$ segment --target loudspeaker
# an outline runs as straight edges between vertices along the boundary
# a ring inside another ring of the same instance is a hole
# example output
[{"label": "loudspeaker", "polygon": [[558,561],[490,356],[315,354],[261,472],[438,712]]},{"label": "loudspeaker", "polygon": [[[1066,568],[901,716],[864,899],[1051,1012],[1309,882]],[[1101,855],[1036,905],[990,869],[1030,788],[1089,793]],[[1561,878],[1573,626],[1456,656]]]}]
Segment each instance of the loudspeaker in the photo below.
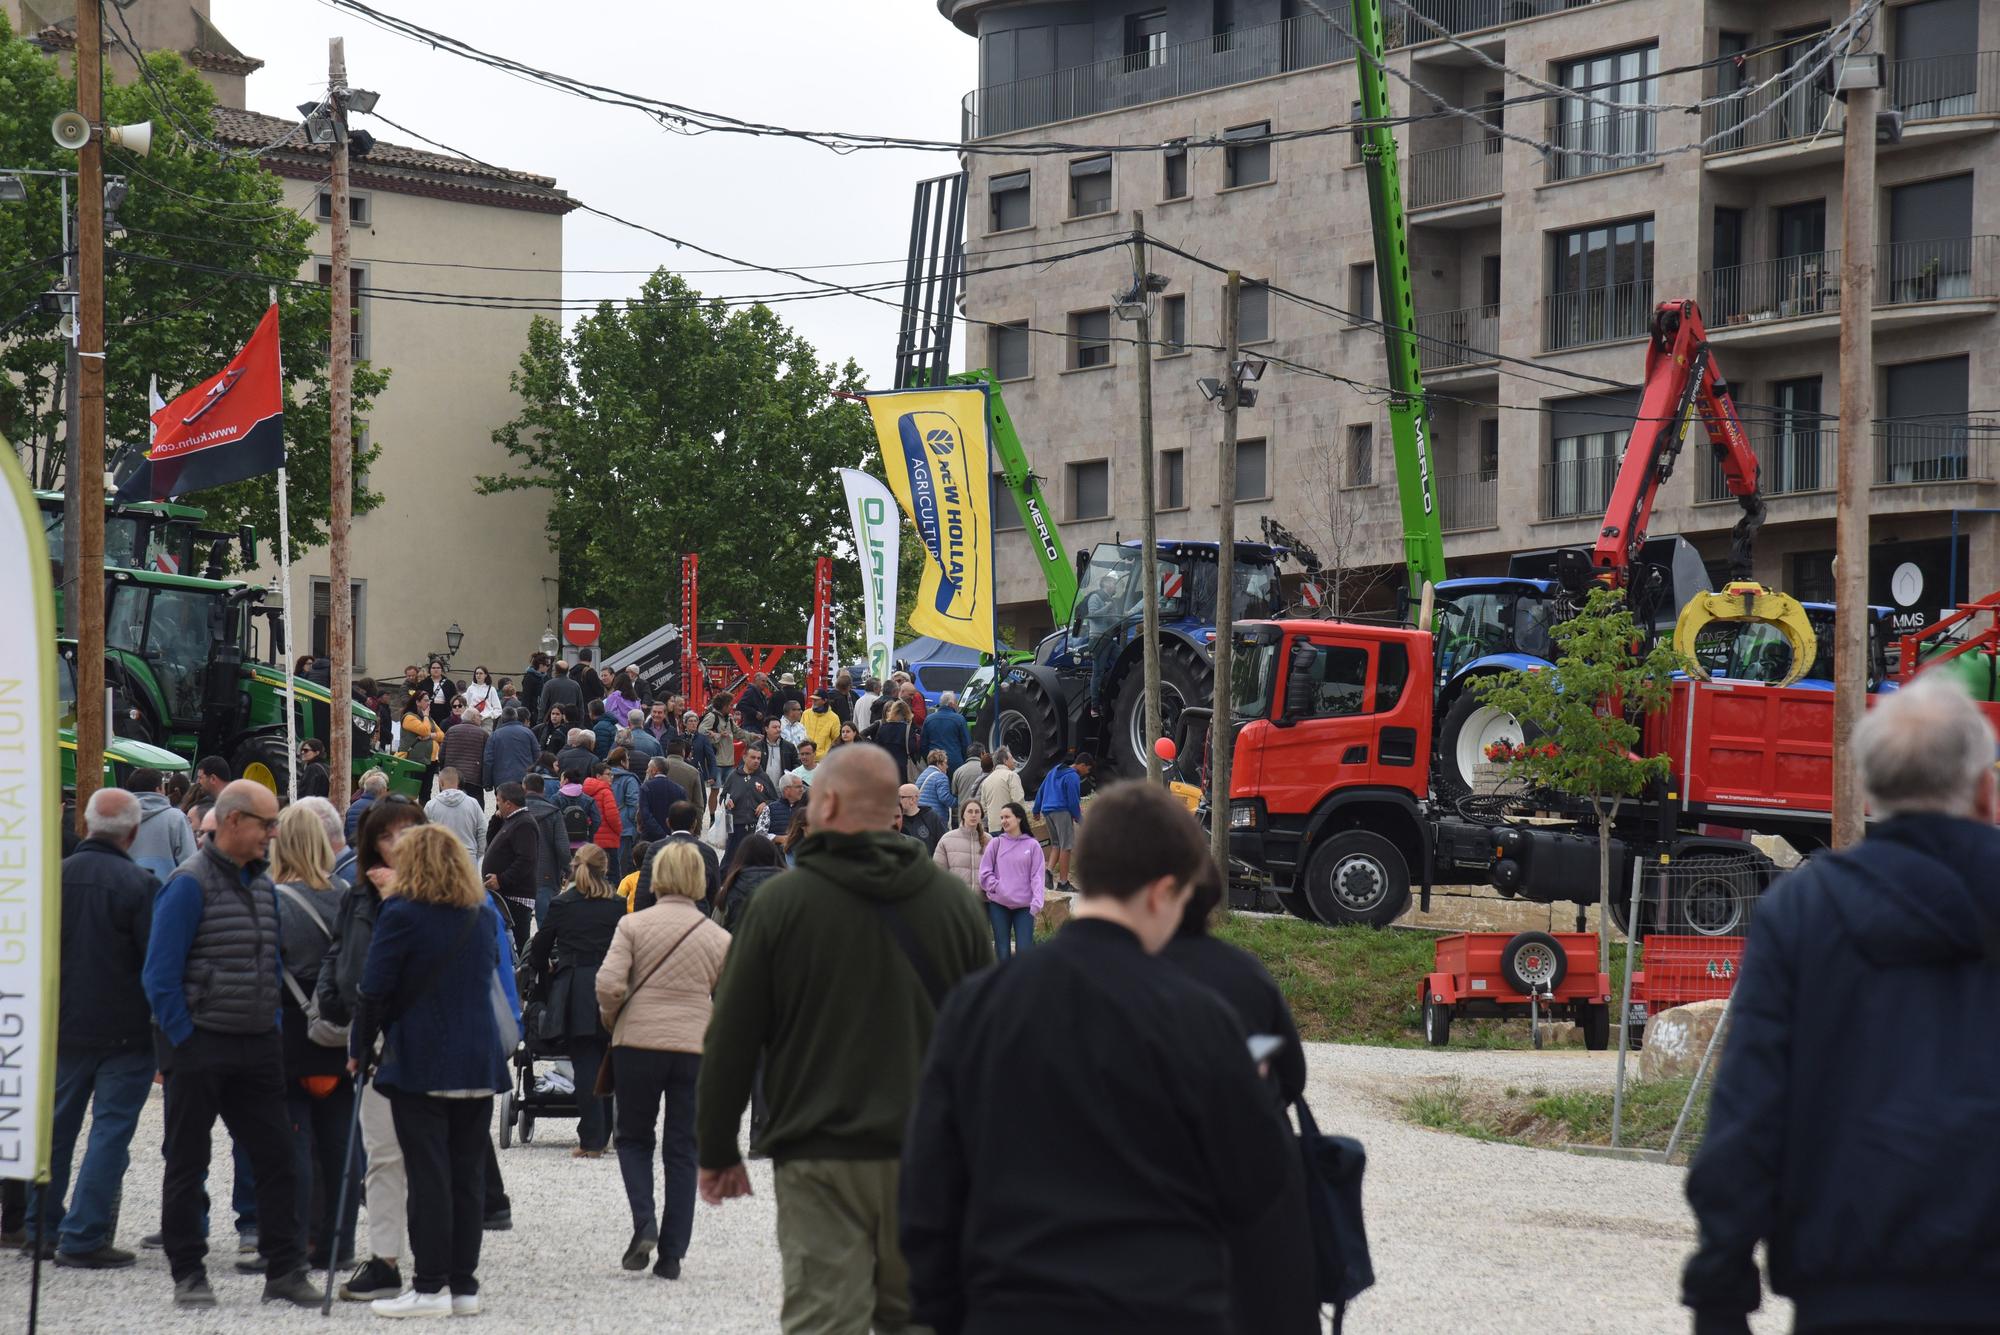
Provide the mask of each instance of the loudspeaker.
[{"label": "loudspeaker", "polygon": [[78,151],[89,142],[91,131],[90,122],[76,111],[66,111],[56,115],[50,127],[54,140],[61,148],[71,151]]},{"label": "loudspeaker", "polygon": [[123,148],[141,157],[149,156],[153,133],[152,122],[142,122],[129,125],[109,127],[105,135],[106,145]]}]

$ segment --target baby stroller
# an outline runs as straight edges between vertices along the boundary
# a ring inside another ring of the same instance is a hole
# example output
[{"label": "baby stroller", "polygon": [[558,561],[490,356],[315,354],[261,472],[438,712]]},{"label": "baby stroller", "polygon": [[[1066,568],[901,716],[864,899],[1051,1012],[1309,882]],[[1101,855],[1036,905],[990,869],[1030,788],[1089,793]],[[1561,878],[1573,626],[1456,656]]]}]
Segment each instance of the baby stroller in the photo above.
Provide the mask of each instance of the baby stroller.
[{"label": "baby stroller", "polygon": [[572,1081],[554,1066],[568,1057],[567,1044],[559,1039],[551,1040],[540,1037],[547,1002],[535,999],[523,1001],[523,1038],[511,1058],[515,1071],[514,1087],[500,1095],[499,1148],[508,1149],[517,1135],[522,1145],[532,1142],[536,1121],[545,1118],[577,1118],[580,1114],[579,1100]]}]

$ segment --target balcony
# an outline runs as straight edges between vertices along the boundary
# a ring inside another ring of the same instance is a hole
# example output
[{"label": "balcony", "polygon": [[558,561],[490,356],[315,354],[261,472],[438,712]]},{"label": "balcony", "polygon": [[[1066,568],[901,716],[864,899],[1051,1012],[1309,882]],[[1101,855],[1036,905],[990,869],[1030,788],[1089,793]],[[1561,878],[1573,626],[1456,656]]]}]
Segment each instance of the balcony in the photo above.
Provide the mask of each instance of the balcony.
[{"label": "balcony", "polygon": [[[1839,156],[1845,106],[1810,82],[1783,80],[1746,96],[1703,108],[1702,126],[1709,158],[1816,141],[1810,160],[1834,160]],[[1903,112],[1906,136],[1933,141],[1990,127],[1941,124],[1966,118],[2000,118],[2000,50],[1907,58],[1887,63],[1884,106]],[[1798,57],[1782,51],[1755,60],[1741,77],[1744,87],[1755,87]],[[1785,154],[1790,163],[1807,150],[1799,147]],[[1743,164],[1746,168],[1768,156],[1761,154]]]},{"label": "balcony", "polygon": [[1953,421],[1914,421],[1878,422],[1874,428],[1874,484],[1883,485],[1993,481],[1992,444],[2000,423],[1989,419],[1964,419]]},{"label": "balcony", "polygon": [[1450,368],[1467,366],[1495,360],[1498,348],[1499,306],[1484,305],[1448,311],[1419,313],[1416,318],[1420,370],[1427,374]]},{"label": "balcony", "polygon": [[1560,121],[1549,126],[1549,141],[1557,150],[1546,157],[1548,181],[1572,180],[1646,164],[1655,160],[1657,114],[1649,111],[1624,111],[1586,119]]},{"label": "balcony", "polygon": [[1752,322],[1839,313],[1842,253],[1830,250],[1709,270],[1702,274],[1700,304],[1711,330]]},{"label": "balcony", "polygon": [[[1830,426],[1808,428],[1774,436],[1752,438],[1751,444],[1759,463],[1759,489],[1766,498],[1832,491],[1836,478],[1836,430]],[[1709,449],[1707,465],[1698,472],[1696,502],[1704,504],[1734,500],[1725,479],[1719,456]]]},{"label": "balcony", "polygon": [[[1701,276],[1700,303],[1712,337],[1741,346],[1805,336],[1826,336],[1836,330],[1842,295],[1842,253],[1836,249],[1707,271]],[[1988,313],[2000,298],[2000,236],[1974,236],[1882,244],[1877,248],[1872,296],[1879,328]]]},{"label": "balcony", "polygon": [[[1304,14],[1277,22],[1233,31],[977,89],[965,96],[962,105],[962,138],[969,141],[1205,91],[1351,59],[1354,47],[1347,37],[1316,14]],[[1598,0],[1411,0],[1414,12],[1457,35],[1587,6]],[[1435,32],[1418,21],[1405,19],[1400,9],[1386,21],[1385,38],[1391,48],[1436,40]],[[1345,15],[1345,5],[1335,5],[1331,11]]]},{"label": "balcony", "polygon": [[1442,530],[1447,534],[1497,528],[1497,472],[1477,472],[1439,477],[1436,486]]},{"label": "balcony", "polygon": [[1498,196],[1502,189],[1502,140],[1480,140],[1410,153],[1410,205],[1412,209],[1438,208]]},{"label": "balcony", "polygon": [[1544,298],[1544,349],[1551,352],[1644,336],[1653,310],[1653,284],[1647,279],[1588,289],[1547,294]]},{"label": "balcony", "polygon": [[1601,517],[1608,504],[1620,461],[1617,456],[1607,455],[1576,459],[1546,462],[1542,465],[1539,516],[1543,520]]}]

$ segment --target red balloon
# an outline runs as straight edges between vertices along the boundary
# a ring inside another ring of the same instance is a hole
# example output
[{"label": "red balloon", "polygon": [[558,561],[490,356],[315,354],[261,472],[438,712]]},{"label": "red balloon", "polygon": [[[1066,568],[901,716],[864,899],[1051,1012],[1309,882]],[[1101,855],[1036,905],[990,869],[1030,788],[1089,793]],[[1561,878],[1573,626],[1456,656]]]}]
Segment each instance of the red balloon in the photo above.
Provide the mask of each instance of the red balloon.
[{"label": "red balloon", "polygon": [[1177,755],[1177,746],[1171,738],[1163,737],[1156,740],[1153,746],[1155,753],[1162,761],[1171,762],[1175,760]]}]

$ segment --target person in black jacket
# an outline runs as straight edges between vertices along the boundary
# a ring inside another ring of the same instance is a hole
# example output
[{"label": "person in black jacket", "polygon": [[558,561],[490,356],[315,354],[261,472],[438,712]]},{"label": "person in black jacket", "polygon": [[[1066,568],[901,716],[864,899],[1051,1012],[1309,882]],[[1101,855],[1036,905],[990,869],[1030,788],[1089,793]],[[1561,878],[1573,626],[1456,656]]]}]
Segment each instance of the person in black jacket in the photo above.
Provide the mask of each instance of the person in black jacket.
[{"label": "person in black jacket", "polygon": [[[1233,1335],[1231,1275],[1262,1238],[1257,1225],[1299,1165],[1297,1147],[1250,1056],[1241,1025],[1218,996],[1157,956],[1175,932],[1206,851],[1205,837],[1189,812],[1161,788],[1126,782],[1099,793],[1077,840],[1074,916],[1048,945],[961,981],[940,1012],[905,1142],[899,1202],[901,1248],[908,1263],[914,1319],[943,1335],[1089,1331],[1096,1335]],[[1018,1152],[1025,1127],[1061,1125],[1029,1154]]]},{"label": "person in black jacket", "polygon": [[[705,894],[698,905],[705,914],[712,914],[719,890],[720,863],[716,851],[698,838],[695,828],[701,813],[692,802],[677,802],[670,807],[668,813],[669,840],[681,840],[694,844],[702,857],[705,870]],[[658,900],[647,886],[636,895],[632,907],[634,912],[653,906]]]},{"label": "person in black jacket", "polygon": [[330,790],[330,775],[325,761],[326,751],[325,743],[316,738],[308,737],[299,742],[297,759],[299,766],[298,793],[301,797],[311,796],[326,797]]},{"label": "person in black jacket", "polygon": [[[540,690],[539,697],[540,716],[545,719],[552,708],[562,707],[566,722],[580,721],[583,715],[584,694],[579,682],[562,663],[556,662],[551,669],[551,674]],[[586,670],[579,669],[579,678]]]},{"label": "person in black jacket", "polygon": [[[28,1242],[67,1267],[116,1268],[133,1265],[134,1253],[113,1246],[120,1192],[131,1141],[155,1074],[151,1014],[140,979],[148,941],[152,900],[159,883],[127,854],[140,825],[141,810],[136,796],[121,789],[101,789],[86,804],[87,836],[61,866],[61,958],[55,1102],[49,1183],[32,1191],[27,1209]],[[63,1202],[86,1106],[91,1113],[91,1133],[71,1202]],[[46,1231],[38,1242],[33,1231],[44,1208]]]},{"label": "person in black jacket", "polygon": [[579,1108],[577,1157],[601,1158],[608,1141],[610,1102],[590,1095],[610,1041],[602,1025],[595,994],[596,975],[627,906],[610,881],[606,851],[593,843],[578,848],[572,866],[573,884],[552,903],[547,921],[539,928],[528,950],[527,963],[535,992],[546,1006],[538,1021],[538,1037],[566,1044],[572,1065]]},{"label": "person in black jacket", "polygon": [[527,808],[527,792],[520,783],[505,783],[496,792],[496,813],[488,825],[486,852],[480,868],[485,888],[500,899],[504,914],[508,917],[517,952],[526,948],[543,864],[548,855],[545,832]]},{"label": "person in black jacket", "polygon": [[546,922],[550,906],[568,875],[572,856],[560,812],[551,800],[556,786],[541,774],[532,772],[523,783],[526,807],[542,837],[541,854],[538,858],[535,898],[535,921],[538,928]]},{"label": "person in black jacket", "polygon": [[1795,1331],[1936,1332],[1993,1328],[2000,1305],[2000,1160],[1995,1133],[2000,1071],[1961,1024],[2000,1005],[2000,834],[1994,734],[1981,710],[1949,678],[1925,674],[1900,691],[1882,696],[1853,735],[1873,824],[1862,843],[1816,856],[1778,881],[1758,902],[1737,978],[1705,1138],[1686,1179],[1700,1240],[1683,1273],[1682,1294],[1698,1332],[1746,1332],[1761,1295],[1754,1249],[1765,1243],[1772,1290],[1793,1299]]}]

